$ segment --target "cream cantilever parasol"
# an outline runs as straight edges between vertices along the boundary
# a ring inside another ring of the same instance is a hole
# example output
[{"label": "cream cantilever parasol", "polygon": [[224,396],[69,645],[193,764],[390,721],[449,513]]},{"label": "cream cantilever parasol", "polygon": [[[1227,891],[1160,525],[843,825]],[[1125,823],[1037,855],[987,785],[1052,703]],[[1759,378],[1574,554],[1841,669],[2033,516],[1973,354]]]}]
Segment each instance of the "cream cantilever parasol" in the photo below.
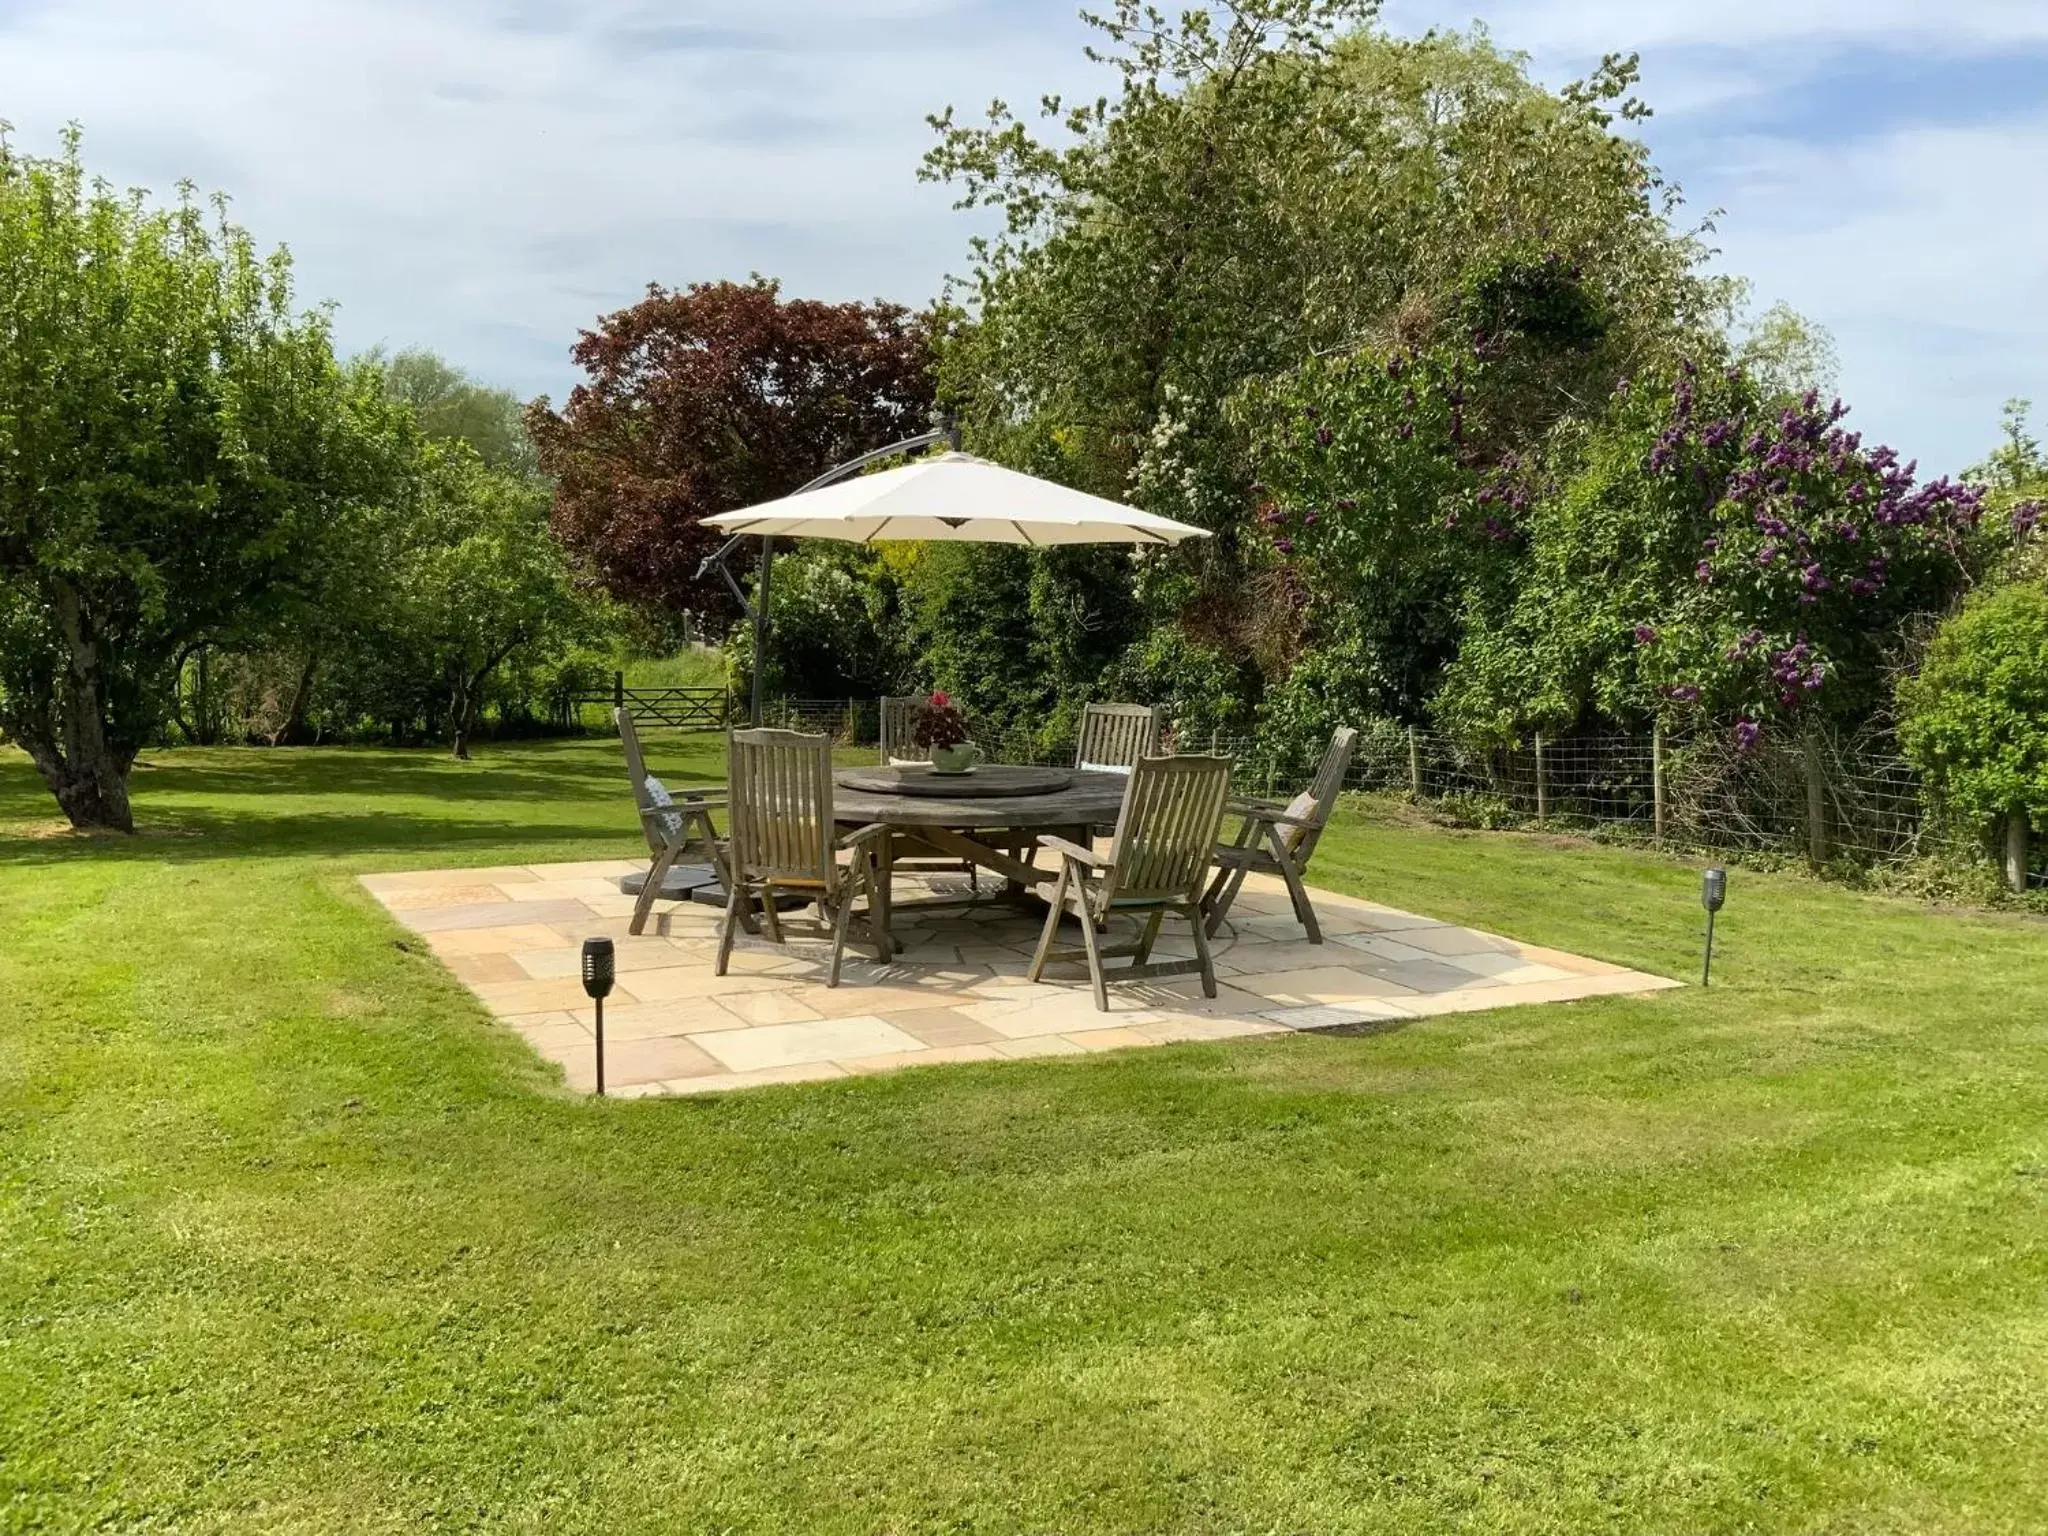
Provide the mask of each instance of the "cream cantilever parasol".
[{"label": "cream cantilever parasol", "polygon": [[1047,481],[956,451],[889,470],[803,491],[752,507],[706,517],[703,523],[739,535],[833,539],[861,543],[888,541],[963,541],[1034,546],[1119,543],[1166,546],[1207,534],[1205,530]]},{"label": "cream cantilever parasol", "polygon": [[[987,542],[1036,547],[1081,544],[1171,545],[1207,531],[1015,471],[959,451],[957,429],[949,420],[934,430],[848,460],[789,496],[705,518],[704,524],[732,534],[723,546],[699,565],[699,577],[716,568],[753,624],[755,641],[751,717],[757,725],[762,717],[764,668],[769,622],[769,586],[775,538],[826,538],[852,542],[909,541]],[[762,540],[758,587],[751,602],[725,564],[727,555],[748,536]],[[952,443],[951,451],[880,473],[860,474],[871,463],[941,444]]]}]

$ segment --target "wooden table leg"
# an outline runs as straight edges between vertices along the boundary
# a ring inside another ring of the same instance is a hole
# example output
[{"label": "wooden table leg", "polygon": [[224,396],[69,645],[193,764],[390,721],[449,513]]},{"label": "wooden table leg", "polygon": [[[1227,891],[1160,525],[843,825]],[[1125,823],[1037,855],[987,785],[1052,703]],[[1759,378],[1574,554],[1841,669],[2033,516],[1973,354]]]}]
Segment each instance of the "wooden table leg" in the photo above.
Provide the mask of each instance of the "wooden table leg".
[{"label": "wooden table leg", "polygon": [[893,930],[893,871],[897,834],[892,830],[879,839],[878,861],[879,865],[876,898],[878,908],[875,919],[885,943],[892,951],[896,948]]}]

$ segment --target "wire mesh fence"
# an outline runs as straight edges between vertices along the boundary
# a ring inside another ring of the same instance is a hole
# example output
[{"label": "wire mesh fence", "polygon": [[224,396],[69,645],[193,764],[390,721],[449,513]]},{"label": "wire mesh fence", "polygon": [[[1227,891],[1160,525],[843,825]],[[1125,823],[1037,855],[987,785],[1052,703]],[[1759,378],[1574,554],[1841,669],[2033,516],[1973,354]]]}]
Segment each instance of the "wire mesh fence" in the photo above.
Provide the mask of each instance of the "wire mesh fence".
[{"label": "wire mesh fence", "polygon": [[[1932,854],[1982,860],[1975,832],[1951,828],[1929,813],[1918,775],[1880,736],[1769,736],[1745,751],[1724,733],[1667,739],[1658,733],[1582,733],[1503,746],[1468,743],[1442,733],[1380,720],[1363,724],[1346,784],[1350,791],[1402,796],[1440,817],[1482,827],[1535,827],[1652,842],[1675,849],[1779,854],[1826,864],[1888,864]],[[1255,736],[1175,732],[1169,724],[1164,738],[1169,749],[1226,754],[1239,764],[1239,786],[1248,793],[1286,798],[1302,788],[1313,765],[1288,767],[1293,757]],[[849,751],[874,747],[879,740],[879,703],[874,699],[770,700],[763,723],[832,736]],[[1074,744],[1053,732],[980,730],[974,738],[991,760],[1029,764],[1071,764]],[[2048,871],[2037,858],[2029,883],[2048,887]]]}]

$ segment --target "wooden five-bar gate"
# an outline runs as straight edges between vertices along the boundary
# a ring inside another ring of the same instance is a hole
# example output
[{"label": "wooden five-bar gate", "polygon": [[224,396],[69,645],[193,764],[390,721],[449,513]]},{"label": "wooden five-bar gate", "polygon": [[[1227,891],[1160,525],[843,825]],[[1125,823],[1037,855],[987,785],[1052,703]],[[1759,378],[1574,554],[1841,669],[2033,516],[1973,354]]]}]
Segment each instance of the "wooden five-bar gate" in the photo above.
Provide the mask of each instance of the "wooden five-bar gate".
[{"label": "wooden five-bar gate", "polygon": [[569,702],[576,705],[593,704],[629,709],[638,722],[680,729],[723,729],[736,720],[731,696],[725,689],[713,687],[672,687],[628,688],[621,673],[617,673],[610,693],[581,695]]}]

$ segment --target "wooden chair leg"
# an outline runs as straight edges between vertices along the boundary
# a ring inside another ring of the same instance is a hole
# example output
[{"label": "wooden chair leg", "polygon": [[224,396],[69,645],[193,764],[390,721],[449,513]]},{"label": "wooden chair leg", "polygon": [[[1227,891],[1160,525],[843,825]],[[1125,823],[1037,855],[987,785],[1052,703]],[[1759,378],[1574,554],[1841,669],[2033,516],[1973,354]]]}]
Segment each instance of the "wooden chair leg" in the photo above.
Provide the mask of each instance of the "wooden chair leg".
[{"label": "wooden chair leg", "polygon": [[662,851],[652,862],[636,902],[629,929],[633,936],[641,935],[654,902],[657,898],[667,874],[675,862],[680,850],[678,844],[667,841]]},{"label": "wooden chair leg", "polygon": [[844,884],[832,915],[833,927],[832,950],[827,984],[829,988],[836,988],[840,980],[843,954],[852,907],[852,882],[849,878]]},{"label": "wooden chair leg", "polygon": [[1323,941],[1319,924],[1296,863],[1275,829],[1271,837],[1271,844],[1275,860],[1289,893],[1296,917],[1305,928],[1309,942],[1320,945]]},{"label": "wooden chair leg", "polygon": [[[699,805],[689,813],[685,823],[685,835],[680,845],[682,851],[687,851],[691,841],[690,827],[694,826],[696,840],[701,846],[707,862],[722,889],[730,892],[733,883],[729,862],[721,849],[709,811]],[[743,930],[752,936],[759,931],[750,911],[743,911],[741,921]]]},{"label": "wooden chair leg", "polygon": [[1101,943],[1089,905],[1087,889],[1084,881],[1080,888],[1080,914],[1082,935],[1098,1011],[1107,1012],[1109,1008],[1106,980],[1101,953]]},{"label": "wooden chair leg", "polygon": [[1194,945],[1196,951],[1203,991],[1206,998],[1215,999],[1218,993],[1208,942],[1208,935],[1199,904],[1188,909]]},{"label": "wooden chair leg", "polygon": [[861,852],[860,880],[867,894],[868,904],[867,920],[872,950],[878,963],[886,964],[893,958],[894,950],[893,936],[887,925],[887,911],[879,895],[879,883],[877,873],[879,861],[870,849]]},{"label": "wooden chair leg", "polygon": [[1244,881],[1246,873],[1243,869],[1219,871],[1220,894],[1204,902],[1206,936],[1213,936],[1218,933],[1229,912]]},{"label": "wooden chair leg", "polygon": [[1133,964],[1141,966],[1147,963],[1162,926],[1164,914],[1164,910],[1157,910],[1152,913],[1147,922],[1138,944]]},{"label": "wooden chair leg", "polygon": [[735,937],[735,931],[740,921],[746,899],[744,886],[738,883],[728,885],[728,896],[715,963],[714,974],[720,976],[726,975]]},{"label": "wooden chair leg", "polygon": [[769,941],[777,945],[782,945],[786,942],[781,927],[778,911],[779,904],[774,884],[764,881],[761,892],[762,919]]},{"label": "wooden chair leg", "polygon": [[1034,983],[1038,982],[1053,946],[1064,911],[1069,885],[1071,867],[1063,862],[1062,867],[1051,896],[1046,920],[1039,943],[1027,973],[1027,979]]}]

